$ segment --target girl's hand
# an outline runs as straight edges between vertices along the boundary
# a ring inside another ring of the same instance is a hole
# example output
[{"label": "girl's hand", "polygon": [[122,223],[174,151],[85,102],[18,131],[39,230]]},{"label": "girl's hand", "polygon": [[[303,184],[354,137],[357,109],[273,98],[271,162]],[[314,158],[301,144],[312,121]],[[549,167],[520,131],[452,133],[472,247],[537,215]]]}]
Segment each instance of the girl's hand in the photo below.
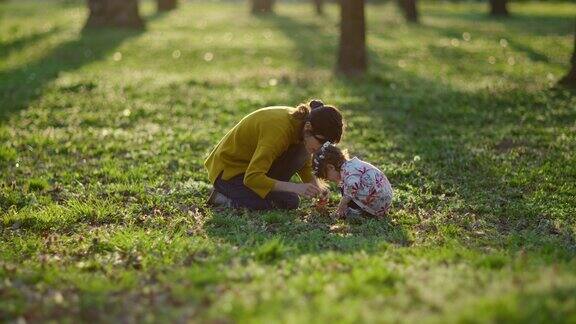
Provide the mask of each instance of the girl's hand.
[{"label": "girl's hand", "polygon": [[347,208],[347,206],[345,203],[344,205],[340,204],[337,209],[336,211],[336,215],[340,218],[343,218],[345,216]]},{"label": "girl's hand", "polygon": [[350,203],[350,198],[344,197],[342,197],[342,198],[340,201],[336,211],[336,216],[341,218],[345,216],[348,206],[349,201]]}]

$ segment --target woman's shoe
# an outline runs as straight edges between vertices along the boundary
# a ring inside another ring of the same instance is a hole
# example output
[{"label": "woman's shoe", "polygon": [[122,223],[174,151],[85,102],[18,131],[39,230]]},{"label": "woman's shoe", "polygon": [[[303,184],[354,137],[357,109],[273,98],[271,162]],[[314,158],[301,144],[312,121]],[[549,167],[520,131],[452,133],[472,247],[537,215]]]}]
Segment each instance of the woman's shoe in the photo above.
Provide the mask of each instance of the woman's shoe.
[{"label": "woman's shoe", "polygon": [[231,199],[213,189],[212,190],[207,201],[207,205],[217,207],[231,207],[232,203]]}]

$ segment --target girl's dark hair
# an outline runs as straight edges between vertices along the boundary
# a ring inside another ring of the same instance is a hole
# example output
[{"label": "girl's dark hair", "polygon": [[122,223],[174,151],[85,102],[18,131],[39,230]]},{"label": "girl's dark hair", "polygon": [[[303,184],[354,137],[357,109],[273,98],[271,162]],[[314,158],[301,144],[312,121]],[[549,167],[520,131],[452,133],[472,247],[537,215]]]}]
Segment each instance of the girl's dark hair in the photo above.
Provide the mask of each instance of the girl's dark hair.
[{"label": "girl's dark hair", "polygon": [[343,163],[349,158],[347,150],[342,150],[338,147],[332,144],[327,143],[316,153],[314,154],[313,163],[313,172],[317,177],[322,179],[326,179],[326,166],[329,164],[333,165],[337,171],[340,171]]},{"label": "girl's dark hair", "polygon": [[292,113],[293,117],[304,122],[302,128],[305,122],[310,122],[312,127],[312,133],[315,135],[321,135],[329,141],[333,143],[338,143],[341,139],[344,128],[344,124],[342,116],[339,110],[335,107],[329,105],[325,105],[320,99],[314,99],[309,102],[310,103],[298,105],[296,111]]}]

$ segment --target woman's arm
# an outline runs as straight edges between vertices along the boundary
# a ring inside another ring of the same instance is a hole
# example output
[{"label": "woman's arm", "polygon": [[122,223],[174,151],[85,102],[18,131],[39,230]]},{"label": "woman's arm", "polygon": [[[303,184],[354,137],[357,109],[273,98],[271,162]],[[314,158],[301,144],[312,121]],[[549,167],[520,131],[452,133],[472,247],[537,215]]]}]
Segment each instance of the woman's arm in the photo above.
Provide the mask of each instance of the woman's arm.
[{"label": "woman's arm", "polygon": [[280,181],[276,181],[274,186],[273,191],[283,191],[292,192],[305,197],[311,198],[315,197],[320,193],[321,189],[313,183],[296,183]]},{"label": "woman's arm", "polygon": [[329,184],[313,175],[312,174],[312,179],[311,183],[318,187],[323,195],[327,196],[331,193],[330,192]]}]

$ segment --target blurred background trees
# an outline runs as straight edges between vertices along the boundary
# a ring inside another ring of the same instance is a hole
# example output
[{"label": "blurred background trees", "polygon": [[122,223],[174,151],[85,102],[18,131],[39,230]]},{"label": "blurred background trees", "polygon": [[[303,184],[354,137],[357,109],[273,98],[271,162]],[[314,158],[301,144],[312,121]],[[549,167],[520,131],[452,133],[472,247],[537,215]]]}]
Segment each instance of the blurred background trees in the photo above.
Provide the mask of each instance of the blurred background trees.
[{"label": "blurred background trees", "polygon": [[408,22],[412,22],[417,23],[419,17],[417,7],[416,0],[397,0],[398,5],[400,8],[405,18]]},{"label": "blurred background trees", "polygon": [[273,11],[274,0],[250,0],[252,1],[252,5],[251,10],[252,14],[263,14],[272,13]]},{"label": "blurred background trees", "polygon": [[493,16],[501,17],[505,17],[509,16],[509,13],[507,5],[507,0],[490,0],[490,14]]},{"label": "blurred background trees", "polygon": [[571,66],[569,72],[558,82],[562,85],[569,87],[576,88],[576,23],[575,26],[575,30],[573,38],[574,42],[573,52],[570,60]]},{"label": "blurred background trees", "polygon": [[365,0],[340,0],[341,9],[340,20],[340,40],[336,71],[347,76],[357,76],[365,73],[367,69],[366,40],[365,7]]},{"label": "blurred background trees", "polygon": [[323,0],[313,0],[314,8],[315,6],[315,11],[317,15],[322,15],[324,14],[323,5]]},{"label": "blurred background trees", "polygon": [[[328,2],[340,4],[340,38],[337,59],[336,72],[349,76],[354,76],[364,74],[368,67],[366,45],[365,0],[334,0]],[[87,0],[89,15],[84,28],[101,27],[144,28],[146,24],[139,13],[139,7],[138,0]],[[405,19],[409,22],[419,22],[419,15],[417,0],[395,0]],[[568,73],[558,83],[572,87],[576,86],[576,30],[574,40],[574,49],[570,61],[571,67]],[[251,5],[251,13],[256,14],[264,14],[273,13],[274,0],[249,0]],[[491,15],[497,17],[506,17],[510,15],[508,8],[508,0],[488,0]],[[178,7],[178,0],[156,0],[158,12],[173,10]],[[325,0],[312,0],[316,15],[324,15]]]},{"label": "blurred background trees", "polygon": [[144,22],[139,13],[138,0],[88,0],[89,16],[85,26],[85,28],[99,27],[119,27],[140,29],[144,27]]},{"label": "blurred background trees", "polygon": [[177,0],[157,0],[157,10],[160,12],[168,11],[176,9],[177,5]]}]

